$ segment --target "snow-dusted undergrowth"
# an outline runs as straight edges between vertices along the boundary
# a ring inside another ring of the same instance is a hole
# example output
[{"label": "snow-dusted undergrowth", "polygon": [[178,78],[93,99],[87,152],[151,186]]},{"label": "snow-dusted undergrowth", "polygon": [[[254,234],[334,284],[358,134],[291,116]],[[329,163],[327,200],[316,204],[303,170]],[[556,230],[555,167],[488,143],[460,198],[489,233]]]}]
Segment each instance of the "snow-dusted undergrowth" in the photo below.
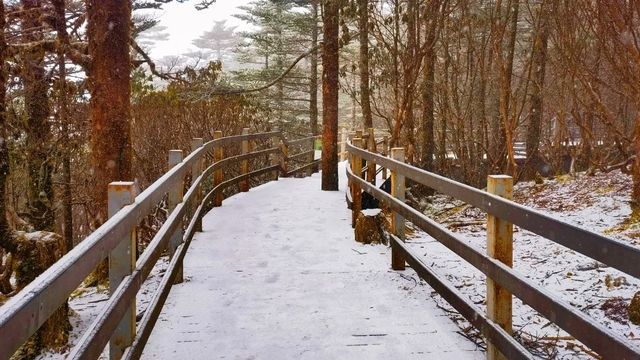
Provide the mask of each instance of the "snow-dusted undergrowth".
[{"label": "snow-dusted undergrowth", "polygon": [[[640,326],[633,325],[627,319],[626,308],[635,292],[639,290],[639,281],[551,241],[516,227],[514,231],[514,268],[536,283],[553,293],[570,304],[593,317],[610,329],[640,345]],[[592,177],[581,174],[578,178],[561,177],[550,180],[545,180],[545,184],[523,183],[516,185],[514,192],[515,201],[544,212],[564,221],[635,245],[639,244],[640,224],[635,224],[629,202],[631,187],[630,177],[617,171],[607,174],[599,174]],[[583,346],[528,306],[514,299],[514,331],[543,358],[593,358]],[[484,275],[425,233],[418,231],[410,239],[411,247],[474,302],[484,307],[486,284]],[[467,206],[446,196],[435,196],[430,204],[424,204],[428,214],[444,224],[474,246],[486,249],[486,214],[480,210]],[[464,328],[468,325],[461,320],[460,325]]]}]

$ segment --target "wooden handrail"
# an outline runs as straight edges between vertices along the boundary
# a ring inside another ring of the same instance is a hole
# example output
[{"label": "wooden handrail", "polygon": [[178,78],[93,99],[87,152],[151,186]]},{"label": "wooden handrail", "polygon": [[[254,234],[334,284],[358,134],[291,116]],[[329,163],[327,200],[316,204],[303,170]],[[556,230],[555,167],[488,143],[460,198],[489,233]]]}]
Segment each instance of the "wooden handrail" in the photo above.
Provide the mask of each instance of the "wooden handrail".
[{"label": "wooden handrail", "polygon": [[[348,177],[350,181],[426,232],[514,295],[565,330],[605,358],[628,359],[640,357],[640,350],[587,315],[550,293],[501,262],[488,256],[481,250],[469,244],[455,234],[418,211],[369,183],[347,168]],[[499,197],[409,165],[347,144],[347,150],[355,157],[376,163],[435,190],[466,202],[497,217],[538,234],[638,278],[640,271],[637,266],[640,260],[640,250],[617,241],[563,222],[509,200]],[[488,338],[504,355],[511,355],[515,358],[529,358],[530,354],[522,354],[510,335],[499,331],[475,316],[482,315],[473,310],[471,301],[450,292],[442,295]],[[421,277],[436,289],[442,286],[429,268],[400,241],[393,238],[392,245],[400,250]]]},{"label": "wooden handrail", "polygon": [[[130,230],[136,226],[163,198],[166,194],[191,172],[195,163],[200,160],[215,147],[232,144],[246,140],[259,140],[281,136],[279,131],[265,133],[230,136],[210,141],[191,153],[180,163],[167,172],[135,198],[135,202],[124,207],[73,249],[17,294],[8,300],[0,309],[0,354],[0,358],[8,358],[67,300],[69,296]],[[274,153],[276,149],[268,149],[238,156],[207,168],[191,187],[189,191],[171,214],[150,245],[137,263],[135,272],[124,280],[110,301],[109,311],[101,314],[91,329],[105,329],[99,331],[86,333],[84,338],[100,336],[102,341],[113,323],[119,321],[119,313],[124,299],[135,293],[150,271],[165,246],[169,236],[173,233],[186,210],[185,204],[192,200],[196,187],[201,186],[202,180],[216,169],[232,162],[252,157]],[[73,352],[80,358],[92,355],[93,348],[81,344]]]},{"label": "wooden handrail", "polygon": [[[214,171],[234,163],[279,151],[277,147],[226,158],[209,166],[198,178],[194,180],[183,200],[171,213],[149,245],[136,265],[136,270],[117,289],[109,299],[103,311],[87,330],[69,356],[70,359],[94,359],[98,357],[109,339],[109,335],[113,332],[132,298],[133,298],[147,278],[160,256],[173,232],[179,226],[188,206],[194,199],[197,190],[205,179],[209,177]],[[275,170],[278,166],[273,166],[228,180],[217,186],[203,199],[202,203],[206,204],[210,199],[213,192],[229,186],[262,173]],[[202,205],[198,209],[193,218],[201,217]]]},{"label": "wooden handrail", "polygon": [[296,159],[300,157],[308,156],[311,154],[315,153],[315,150],[309,150],[307,151],[301,152],[294,155],[291,155],[287,157],[287,160],[292,160]]},{"label": "wooden handrail", "polygon": [[290,140],[285,142],[287,146],[290,146],[295,145],[313,140],[314,140],[318,137],[316,136],[311,136],[307,137],[293,140]]},{"label": "wooden handrail", "polygon": [[301,166],[286,173],[286,176],[290,176],[301,171],[309,168],[315,166],[319,165],[321,163],[321,159],[317,159],[312,162]]},{"label": "wooden handrail", "polygon": [[[88,359],[98,357],[134,297],[153,268],[176,231],[181,228],[184,216],[189,214],[191,220],[185,234],[180,234],[182,242],[175,250],[170,264],[178,265],[186,250],[205,208],[204,204],[210,200],[212,195],[227,187],[259,175],[279,170],[281,165],[273,165],[241,175],[216,185],[212,191],[201,199],[200,191],[205,179],[226,166],[262,156],[282,153],[282,148],[274,147],[221,159],[205,169],[200,166],[205,157],[216,148],[249,141],[267,140],[277,137],[287,143],[278,130],[264,133],[236,135],[214,139],[198,147],[194,145],[192,152],[136,197],[133,203],[123,207],[94,232],[0,308],[0,358],[8,358],[67,300],[69,296],[95,268],[121,241],[168,193],[181,184],[188,173],[194,176],[201,172],[193,181],[186,194],[180,193],[181,202],[177,203],[162,226],[136,262],[134,271],[123,278],[106,303],[104,308],[68,356],[75,359]],[[143,347],[157,317],[159,309],[149,308],[143,320],[142,326],[134,341],[134,345]],[[164,287],[156,293],[153,303],[163,305],[168,289]],[[313,161],[286,174],[292,174],[300,170],[317,165],[318,161]],[[294,140],[288,144],[298,144],[315,139],[315,137]],[[182,271],[177,268],[167,271],[167,276],[174,277]],[[296,158],[312,154],[311,150],[290,157]],[[137,354],[142,348],[135,348],[125,354]],[[162,286],[171,286],[173,279],[166,282],[163,278]],[[192,203],[196,200],[200,202],[194,212]]]}]

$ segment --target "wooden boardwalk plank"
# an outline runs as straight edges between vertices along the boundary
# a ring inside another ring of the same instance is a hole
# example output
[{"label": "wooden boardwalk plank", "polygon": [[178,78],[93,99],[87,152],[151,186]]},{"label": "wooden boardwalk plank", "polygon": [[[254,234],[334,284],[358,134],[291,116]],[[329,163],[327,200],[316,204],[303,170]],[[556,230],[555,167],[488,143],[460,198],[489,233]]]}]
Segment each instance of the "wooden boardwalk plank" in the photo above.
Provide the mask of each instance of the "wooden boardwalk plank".
[{"label": "wooden boardwalk plank", "polygon": [[[142,357],[150,359],[378,359],[394,357],[400,359],[482,359],[484,355],[475,345],[456,333],[457,328],[434,303],[429,286],[420,286],[391,270],[389,249],[383,246],[365,246],[354,242],[349,213],[344,202],[344,192],[320,192],[320,177],[316,175],[306,179],[282,179],[234,196],[204,218],[204,232],[196,235],[184,263],[185,283],[174,286],[161,316]],[[410,269],[404,274],[418,279]],[[342,188],[347,181],[341,178]]]}]

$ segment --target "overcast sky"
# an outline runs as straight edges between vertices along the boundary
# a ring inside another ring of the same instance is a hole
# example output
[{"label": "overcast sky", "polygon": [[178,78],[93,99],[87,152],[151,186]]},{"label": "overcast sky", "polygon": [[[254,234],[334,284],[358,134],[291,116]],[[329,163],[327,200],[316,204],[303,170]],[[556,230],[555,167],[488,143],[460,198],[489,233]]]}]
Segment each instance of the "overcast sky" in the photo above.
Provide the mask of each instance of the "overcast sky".
[{"label": "overcast sky", "polygon": [[193,39],[197,38],[204,32],[212,28],[214,21],[221,20],[227,20],[228,25],[236,25],[242,28],[245,24],[231,15],[240,13],[240,10],[236,7],[249,4],[252,0],[218,0],[212,5],[208,9],[199,11],[194,8],[198,0],[193,0],[183,3],[173,2],[165,5],[163,10],[155,12],[155,16],[160,20],[160,26],[165,26],[169,36],[166,41],[158,41],[151,51],[151,55],[155,60],[167,56],[180,55],[197,49],[191,43]]}]

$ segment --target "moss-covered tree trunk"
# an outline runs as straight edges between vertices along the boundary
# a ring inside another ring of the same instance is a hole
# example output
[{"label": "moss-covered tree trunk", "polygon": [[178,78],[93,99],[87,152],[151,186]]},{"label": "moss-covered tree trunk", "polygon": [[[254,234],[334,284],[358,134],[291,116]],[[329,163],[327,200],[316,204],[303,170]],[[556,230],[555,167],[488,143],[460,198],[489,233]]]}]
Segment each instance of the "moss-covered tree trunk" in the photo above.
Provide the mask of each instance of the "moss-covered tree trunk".
[{"label": "moss-covered tree trunk", "polygon": [[[15,258],[14,266],[16,283],[16,291],[19,291],[30,283],[64,255],[65,246],[63,238],[57,234],[49,232],[40,231],[31,233],[17,232],[12,233],[12,247],[11,251]],[[12,360],[33,359],[39,355],[43,349],[48,349],[59,351],[68,345],[68,338],[71,327],[68,317],[69,308],[67,303],[61,306],[19,350],[13,355]]]},{"label": "moss-covered tree trunk", "polygon": [[[55,214],[53,208],[53,198],[52,175],[51,133],[49,121],[48,83],[45,76],[45,52],[43,46],[33,46],[22,54],[21,77],[24,84],[24,98],[27,117],[26,135],[28,183],[29,219],[36,230],[53,231],[55,223]],[[43,40],[42,22],[44,9],[40,0],[21,0],[23,15],[21,19],[21,26],[26,42],[37,43]]]},{"label": "moss-covered tree trunk", "polygon": [[[15,262],[15,270],[16,286],[18,291],[33,280],[61,257],[64,249],[64,244],[58,235],[46,232],[27,233],[18,233],[12,230],[6,217],[7,209],[7,195],[6,191],[10,168],[8,147],[6,142],[7,130],[5,107],[6,96],[7,66],[6,58],[7,50],[4,34],[6,25],[4,1],[0,5],[0,247],[6,252],[10,252]],[[32,359],[36,357],[42,348],[60,349],[67,345],[70,326],[68,319],[68,308],[66,304],[61,307],[15,355],[13,359]],[[5,268],[10,264],[3,264],[3,276],[6,271],[13,271],[14,268]],[[6,281],[2,286],[7,286]]]}]

